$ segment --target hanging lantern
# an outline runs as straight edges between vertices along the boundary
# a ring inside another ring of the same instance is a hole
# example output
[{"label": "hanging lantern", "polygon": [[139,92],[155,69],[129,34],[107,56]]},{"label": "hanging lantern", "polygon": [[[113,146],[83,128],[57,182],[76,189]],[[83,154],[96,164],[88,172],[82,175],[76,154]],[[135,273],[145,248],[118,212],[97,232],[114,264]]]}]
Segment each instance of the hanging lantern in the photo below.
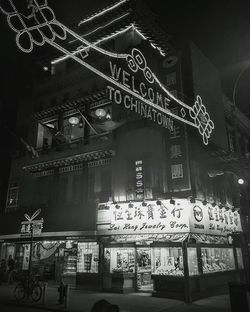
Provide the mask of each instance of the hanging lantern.
[{"label": "hanging lantern", "polygon": [[79,118],[77,117],[70,117],[68,121],[69,121],[69,123],[73,126],[77,125],[79,122]]},{"label": "hanging lantern", "polygon": [[106,116],[106,111],[104,109],[100,108],[95,111],[96,116],[100,119]]},{"label": "hanging lantern", "polygon": [[108,110],[106,115],[106,119],[109,120],[111,120],[112,117],[111,116],[110,110]]}]

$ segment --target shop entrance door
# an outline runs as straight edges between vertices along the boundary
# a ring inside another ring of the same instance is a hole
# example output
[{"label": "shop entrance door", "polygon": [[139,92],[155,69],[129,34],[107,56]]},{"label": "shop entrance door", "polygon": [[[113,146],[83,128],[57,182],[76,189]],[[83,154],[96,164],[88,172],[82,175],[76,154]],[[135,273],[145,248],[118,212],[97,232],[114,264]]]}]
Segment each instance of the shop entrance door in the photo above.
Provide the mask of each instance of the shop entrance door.
[{"label": "shop entrance door", "polygon": [[152,292],[153,290],[153,282],[151,278],[151,248],[149,247],[138,247],[136,251],[137,253],[137,264],[136,262],[137,268],[137,290],[140,291],[145,291]]}]

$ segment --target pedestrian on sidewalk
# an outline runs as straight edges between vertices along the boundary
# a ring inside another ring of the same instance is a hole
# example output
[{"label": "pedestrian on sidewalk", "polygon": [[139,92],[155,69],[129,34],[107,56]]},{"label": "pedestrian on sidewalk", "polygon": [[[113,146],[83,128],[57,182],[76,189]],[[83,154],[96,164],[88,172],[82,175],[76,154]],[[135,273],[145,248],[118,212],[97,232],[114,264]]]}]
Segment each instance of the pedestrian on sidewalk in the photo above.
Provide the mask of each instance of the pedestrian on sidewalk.
[{"label": "pedestrian on sidewalk", "polygon": [[14,274],[15,262],[13,258],[12,259],[12,255],[10,255],[8,261],[8,282],[6,283],[11,284],[12,284],[14,280]]},{"label": "pedestrian on sidewalk", "polygon": [[102,300],[97,301],[93,306],[91,310],[91,312],[119,312],[120,310],[118,305],[114,305],[110,303],[106,300],[104,299],[100,299]]}]

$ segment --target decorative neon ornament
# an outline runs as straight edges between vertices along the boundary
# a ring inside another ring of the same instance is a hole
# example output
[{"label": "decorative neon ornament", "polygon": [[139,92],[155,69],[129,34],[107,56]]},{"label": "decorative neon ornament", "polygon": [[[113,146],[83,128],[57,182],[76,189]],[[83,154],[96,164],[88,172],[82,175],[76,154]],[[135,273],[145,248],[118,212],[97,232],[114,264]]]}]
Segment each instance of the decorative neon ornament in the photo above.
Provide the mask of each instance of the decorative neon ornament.
[{"label": "decorative neon ornament", "polygon": [[[147,65],[147,61],[143,54],[139,50],[134,48],[130,54],[121,54],[109,52],[86,40],[56,20],[54,12],[47,4],[47,0],[29,0],[27,5],[28,13],[22,11],[24,7],[19,5],[23,1],[16,0],[14,5],[14,0],[0,0],[0,9],[7,17],[7,21],[11,29],[17,33],[16,40],[17,46],[24,52],[28,53],[32,51],[35,45],[41,46],[47,43],[54,47],[80,64],[114,85],[138,99],[163,113],[183,122],[197,128],[202,136],[204,144],[207,145],[215,124],[211,121],[209,114],[208,114],[200,96],[198,96],[193,107],[191,107],[177,98],[167,90]],[[194,122],[184,119],[173,113],[168,109],[159,106],[110,77],[83,60],[88,56],[90,49],[94,49],[97,52],[118,59],[125,59],[131,71],[136,72],[140,69],[143,73],[145,78],[150,84],[157,83],[167,96],[189,111],[190,116]],[[55,42],[55,39],[65,40],[70,35],[80,42],[83,47],[75,52],[71,52],[59,44]],[[28,46],[23,42],[28,40]]]},{"label": "decorative neon ornament", "polygon": [[89,17],[90,18],[86,18],[77,24],[79,25],[77,26],[81,26],[80,25],[90,21],[97,17],[98,17],[114,9],[124,3],[128,1],[129,0],[122,0],[112,6],[105,9]]},{"label": "decorative neon ornament", "polygon": [[212,131],[214,128],[214,124],[206,110],[205,106],[203,105],[201,97],[198,95],[192,110],[190,110],[190,115],[191,117],[195,122],[200,134],[202,135],[204,144],[206,145],[208,144],[208,140],[211,135]]}]

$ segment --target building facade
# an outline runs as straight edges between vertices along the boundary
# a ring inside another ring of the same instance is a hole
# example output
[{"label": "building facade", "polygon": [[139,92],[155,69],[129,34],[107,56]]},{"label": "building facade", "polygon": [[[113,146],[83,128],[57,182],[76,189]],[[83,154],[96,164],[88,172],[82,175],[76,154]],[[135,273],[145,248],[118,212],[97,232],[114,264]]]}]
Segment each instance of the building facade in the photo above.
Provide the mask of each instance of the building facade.
[{"label": "building facade", "polygon": [[[243,190],[238,186],[236,177],[244,175],[247,180],[247,165],[249,132],[249,121],[237,111],[222,97],[219,76],[213,66],[193,43],[170,44],[167,35],[159,28],[147,9],[139,11],[137,1],[121,1],[116,5],[107,8],[80,21],[78,31],[82,37],[107,52],[101,53],[92,48],[86,49],[76,40],[68,40],[66,47],[73,55],[59,55],[50,60],[50,75],[41,83],[37,84],[27,103],[20,109],[19,126],[27,127],[27,141],[37,148],[31,159],[29,152],[13,159],[7,199],[1,218],[1,257],[15,256],[18,269],[25,270],[29,269],[30,235],[30,222],[24,222],[24,214],[32,215],[36,210],[41,209],[40,220],[33,229],[34,241],[32,248],[32,270],[46,279],[63,280],[67,283],[86,285],[85,287],[119,292],[140,291],[151,291],[153,295],[182,299],[188,302],[226,288],[229,281],[244,280],[248,251],[242,240],[243,230],[248,233],[248,201],[245,185]],[[199,129],[188,125],[185,109],[195,104],[202,106],[202,100],[215,126],[209,144],[201,121]],[[235,169],[233,156],[241,155],[240,166]],[[113,55],[125,55],[133,56],[124,60]],[[85,67],[85,62],[96,68],[94,72]],[[173,95],[174,99],[162,92],[163,88]],[[75,62],[74,55],[79,57],[80,61]],[[241,140],[235,139],[240,132]],[[162,84],[157,84],[156,77],[160,80]],[[109,76],[109,81],[101,75]]]}]

